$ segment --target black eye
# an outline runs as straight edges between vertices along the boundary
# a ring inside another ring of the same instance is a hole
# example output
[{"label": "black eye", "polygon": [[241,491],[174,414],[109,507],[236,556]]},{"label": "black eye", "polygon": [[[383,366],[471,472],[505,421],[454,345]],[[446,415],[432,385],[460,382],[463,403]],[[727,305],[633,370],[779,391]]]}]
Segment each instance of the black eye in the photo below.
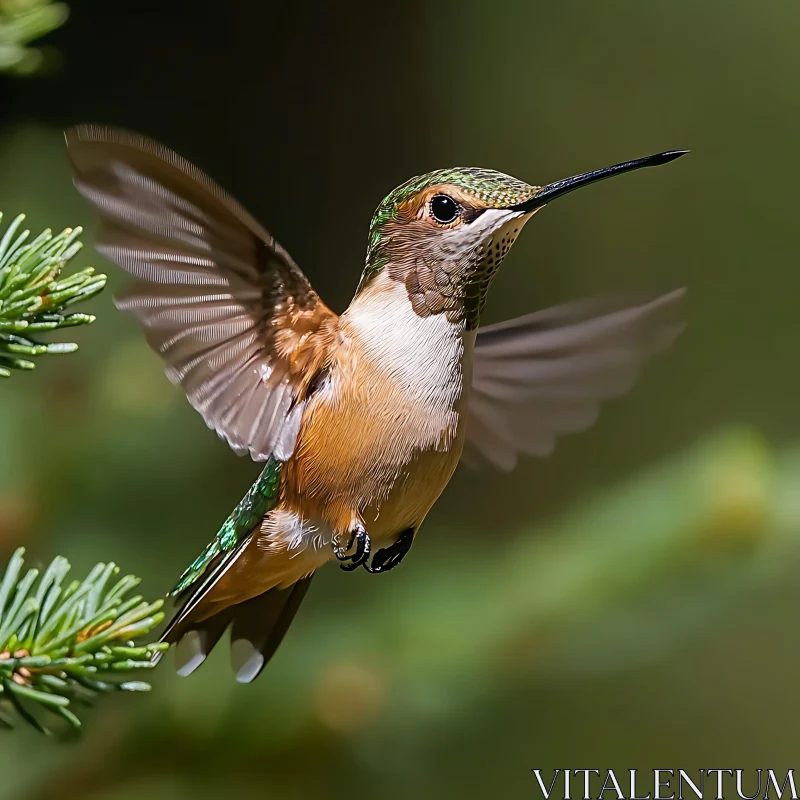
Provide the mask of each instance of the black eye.
[{"label": "black eye", "polygon": [[459,214],[459,207],[455,200],[448,195],[438,194],[433,197],[430,204],[430,210],[432,215],[436,221],[443,224],[447,224],[453,222]]}]

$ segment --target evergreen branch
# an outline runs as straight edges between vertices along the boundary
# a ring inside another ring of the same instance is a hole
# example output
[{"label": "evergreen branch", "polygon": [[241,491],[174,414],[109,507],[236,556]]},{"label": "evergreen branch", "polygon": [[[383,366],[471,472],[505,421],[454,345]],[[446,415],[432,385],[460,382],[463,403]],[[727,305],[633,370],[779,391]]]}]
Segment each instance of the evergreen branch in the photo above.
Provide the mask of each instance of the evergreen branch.
[{"label": "evergreen branch", "polygon": [[54,3],[49,0],[0,0],[0,71],[20,75],[29,75],[40,70],[45,62],[45,54],[41,49],[28,46],[31,42],[42,37],[63,25],[68,16],[68,9],[65,3]]},{"label": "evergreen branch", "polygon": [[54,236],[48,228],[29,242],[30,231],[20,229],[26,216],[19,215],[0,238],[0,377],[9,377],[11,368],[29,370],[36,366],[30,358],[47,353],[54,354],[74,352],[79,346],[74,343],[41,343],[28,335],[91,323],[96,319],[93,315],[71,312],[71,307],[98,294],[105,286],[107,278],[89,266],[65,278],[61,277],[62,269],[82,248],[79,238],[83,228],[67,229]]},{"label": "evergreen branch", "polygon": [[118,673],[153,668],[152,655],[167,647],[162,644],[136,645],[135,640],[147,634],[163,620],[162,600],[147,604],[140,596],[126,597],[140,580],[129,575],[114,581],[119,570],[115,564],[97,564],[82,582],[65,580],[71,565],[66,559],[57,556],[39,579],[39,571],[31,568],[23,574],[23,547],[13,554],[0,585],[0,725],[12,726],[15,713],[42,733],[50,733],[38,711],[45,711],[60,717],[74,728],[80,727],[80,720],[69,708],[71,701],[90,702],[97,694],[115,691],[149,691],[150,685],[141,681],[117,681]]}]

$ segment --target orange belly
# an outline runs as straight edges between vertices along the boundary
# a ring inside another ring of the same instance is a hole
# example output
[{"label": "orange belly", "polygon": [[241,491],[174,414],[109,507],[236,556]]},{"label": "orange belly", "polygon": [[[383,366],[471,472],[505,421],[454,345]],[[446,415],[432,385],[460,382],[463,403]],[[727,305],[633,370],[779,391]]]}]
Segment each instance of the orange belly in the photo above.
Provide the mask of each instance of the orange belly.
[{"label": "orange belly", "polygon": [[[307,576],[333,558],[332,536],[350,532],[356,520],[364,523],[374,550],[393,542],[399,533],[409,528],[417,530],[450,479],[460,458],[464,437],[463,413],[454,413],[452,430],[430,441],[431,447],[421,447],[419,438],[410,441],[407,435],[414,423],[402,416],[393,428],[380,424],[386,417],[372,413],[375,407],[352,402],[334,408],[326,405],[304,419],[294,456],[283,467],[280,503],[265,518],[252,543],[215,588],[213,605],[209,605],[208,615],[235,602],[242,602],[275,586],[286,587]],[[431,425],[422,426],[430,433]]]},{"label": "orange belly", "polygon": [[301,429],[294,456],[285,464],[281,507],[290,508],[302,517],[324,520],[334,532],[348,532],[356,521],[363,522],[375,544],[380,545],[407,528],[418,528],[452,476],[460,457],[464,439],[464,417],[460,402],[453,408],[431,412],[410,400],[396,397],[394,392],[382,392],[377,383],[371,393],[354,392],[333,402],[325,398],[309,408]]}]

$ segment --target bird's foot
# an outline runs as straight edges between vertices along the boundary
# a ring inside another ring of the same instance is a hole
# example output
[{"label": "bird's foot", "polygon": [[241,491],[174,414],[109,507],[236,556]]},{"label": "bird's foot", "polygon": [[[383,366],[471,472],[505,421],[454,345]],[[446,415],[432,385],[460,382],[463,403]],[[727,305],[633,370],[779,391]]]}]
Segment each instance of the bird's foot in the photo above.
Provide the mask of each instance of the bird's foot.
[{"label": "bird's foot", "polygon": [[[350,562],[341,564],[341,568],[346,571],[351,571],[362,565],[364,565],[369,557],[371,548],[370,538],[362,523],[357,523],[350,532],[350,538],[347,546],[343,548],[339,543],[338,539],[338,535],[334,537],[333,544],[334,553],[337,559],[342,562]],[[355,552],[351,557],[348,553],[355,545]]]},{"label": "bird's foot", "polygon": [[371,574],[375,574],[387,572],[399,565],[412,546],[414,538],[414,530],[410,528],[405,530],[400,534],[395,542],[389,546],[378,550],[373,557],[371,564],[365,562],[363,565],[366,571]]}]

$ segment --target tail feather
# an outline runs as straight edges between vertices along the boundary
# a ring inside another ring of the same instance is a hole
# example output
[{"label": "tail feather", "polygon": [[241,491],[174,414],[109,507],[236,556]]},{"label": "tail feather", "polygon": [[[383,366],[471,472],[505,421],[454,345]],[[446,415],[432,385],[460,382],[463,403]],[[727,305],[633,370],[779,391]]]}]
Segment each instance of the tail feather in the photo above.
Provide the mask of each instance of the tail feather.
[{"label": "tail feather", "polygon": [[[251,544],[264,518],[275,506],[279,493],[281,463],[274,458],[270,458],[260,475],[202,553],[184,572],[170,595],[183,600],[160,640],[176,647],[176,665],[179,675],[189,675],[200,666],[233,621],[232,646],[238,681],[249,682],[256,677],[277,648],[294,616],[310,580],[310,576],[285,589],[271,588],[261,595],[236,604],[230,601],[249,597],[246,592],[231,591],[231,585],[239,583],[240,576],[231,571]],[[151,658],[155,664],[162,658],[163,651],[159,651]],[[275,573],[273,586],[286,578]]]},{"label": "tail feather", "polygon": [[234,616],[231,631],[231,660],[236,679],[241,683],[249,683],[257,677],[275,653],[286,633],[310,585],[313,573],[287,588],[275,588],[234,607]]},{"label": "tail feather", "polygon": [[[201,631],[206,627],[215,632],[215,627],[205,624],[218,615],[212,617],[198,614],[198,608],[221,579],[235,563],[252,539],[252,535],[244,538],[235,549],[225,555],[195,590],[190,593],[181,607],[175,614],[159,640],[171,644],[179,642],[191,631]],[[208,638],[209,645],[196,665],[188,674],[199,666],[216,643],[227,626],[227,624],[214,636],[204,634],[198,637],[191,637],[190,642],[195,640],[197,647],[204,648],[204,641]],[[157,663],[162,655],[162,651],[154,653],[153,662]]]},{"label": "tail feather", "polygon": [[175,665],[177,673],[182,676],[187,676],[196,670],[205,660],[208,655],[215,646],[231,622],[235,607],[232,606],[204,620],[198,622],[185,632],[178,641],[175,650]]},{"label": "tail feather", "polygon": [[[231,658],[237,680],[242,683],[248,683],[255,679],[276,651],[288,629],[310,584],[312,574],[285,588],[274,587],[251,599],[219,609],[214,602],[213,590],[244,552],[252,537],[248,535],[236,548],[221,559],[204,580],[186,599],[161,637],[161,641],[175,644],[177,673],[185,677],[199,668],[229,626],[231,626]],[[154,662],[159,661],[162,653],[158,651],[153,658]]]}]

